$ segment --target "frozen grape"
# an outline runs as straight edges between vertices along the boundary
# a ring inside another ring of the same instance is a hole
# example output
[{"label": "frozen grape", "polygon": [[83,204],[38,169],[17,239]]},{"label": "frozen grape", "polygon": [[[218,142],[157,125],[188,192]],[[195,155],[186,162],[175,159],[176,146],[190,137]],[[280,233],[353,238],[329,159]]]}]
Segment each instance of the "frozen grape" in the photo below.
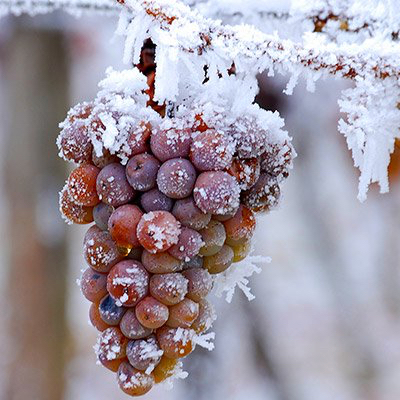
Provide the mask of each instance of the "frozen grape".
[{"label": "frozen grape", "polygon": [[98,302],[107,294],[107,290],[106,286],[107,282],[107,275],[100,273],[91,269],[92,268],[87,268],[83,273],[80,282],[80,287],[82,292],[86,299],[92,302]]},{"label": "frozen grape", "polygon": [[184,262],[182,267],[184,271],[192,268],[202,268],[203,266],[203,257],[199,255],[186,262]]},{"label": "frozen grape", "polygon": [[292,146],[289,142],[285,142],[282,146],[274,145],[269,145],[266,151],[262,154],[261,159],[261,168],[262,172],[268,173],[270,175],[279,178],[279,179],[288,177],[292,164],[293,153],[294,151]]},{"label": "frozen grape", "polygon": [[142,265],[142,264],[137,261],[131,260],[123,260],[115,265],[108,274],[107,281],[107,290],[119,306],[123,305],[129,307],[135,306],[137,303],[147,295],[149,284],[149,274]]},{"label": "frozen grape", "polygon": [[211,219],[211,214],[205,213],[198,208],[195,203],[193,197],[188,197],[176,201],[174,206],[172,212],[176,219],[181,222],[181,224],[187,227],[192,229],[199,230],[207,226]]},{"label": "frozen grape", "polygon": [[200,249],[204,244],[200,233],[192,229],[185,227],[183,227],[177,244],[173,245],[168,251],[171,255],[180,260],[184,261],[188,261],[193,258],[199,254]]},{"label": "frozen grape", "polygon": [[117,326],[120,322],[126,310],[126,307],[121,307],[117,305],[115,300],[108,294],[99,304],[99,312],[101,317],[103,321],[112,326]]},{"label": "frozen grape", "polygon": [[187,159],[172,159],[163,163],[160,168],[157,175],[157,183],[159,190],[167,196],[174,199],[181,199],[189,196],[192,192],[196,179],[196,171],[192,164]]},{"label": "frozen grape", "polygon": [[204,263],[203,265],[205,269],[207,269],[210,274],[217,274],[222,272],[226,270],[232,264],[234,255],[232,248],[227,245],[224,245],[219,252],[214,255],[204,257]]},{"label": "frozen grape", "polygon": [[253,211],[256,212],[266,212],[270,210],[275,207],[278,203],[280,196],[280,188],[276,178],[264,173],[262,173],[256,184],[249,190],[243,193],[242,198],[243,203]]},{"label": "frozen grape", "polygon": [[156,254],[148,252],[147,250],[144,250],[142,254],[142,262],[145,268],[151,273],[155,274],[159,274],[175,272],[182,270],[182,262],[166,252],[156,253]]},{"label": "frozen grape", "polygon": [[142,191],[146,191],[151,189],[155,187],[156,181],[157,173],[160,167],[160,164],[158,160],[150,154],[145,153],[136,155],[130,159],[126,167],[126,176],[129,183],[135,190]]},{"label": "frozen grape", "polygon": [[113,372],[117,372],[119,368],[122,363],[127,361],[127,359],[125,358],[121,358],[119,359],[109,360],[105,359],[99,360],[102,366]]},{"label": "frozen grape", "polygon": [[173,129],[161,129],[153,133],[150,141],[151,149],[154,155],[162,162],[179,157],[188,157],[191,141],[191,129]]},{"label": "frozen grape", "polygon": [[90,115],[93,109],[93,103],[91,102],[81,102],[83,103],[79,103],[69,110],[67,114],[67,119],[69,122],[73,122],[76,120],[89,118]]},{"label": "frozen grape", "polygon": [[135,191],[129,184],[126,178],[125,169],[121,164],[113,163],[103,168],[100,172],[97,178],[97,183],[96,185],[99,198],[105,203],[115,207],[125,204],[131,201],[135,195]]},{"label": "frozen grape", "polygon": [[166,325],[173,328],[190,328],[191,326],[198,316],[199,312],[199,305],[191,299],[185,298],[179,303],[170,307],[169,314],[169,318]]},{"label": "frozen grape", "polygon": [[196,302],[198,302],[207,296],[211,292],[213,282],[210,273],[206,270],[202,268],[193,268],[187,270],[182,273],[188,281],[188,292],[186,297]]},{"label": "frozen grape", "polygon": [[81,119],[76,119],[76,120],[65,123],[63,128],[57,140],[57,143],[60,151],[60,155],[66,160],[78,163],[90,162],[92,155],[92,144],[87,129],[85,121]]},{"label": "frozen grape", "polygon": [[139,370],[145,371],[149,368],[154,368],[159,362],[163,353],[158,344],[154,336],[151,336],[145,339],[130,341],[127,346],[127,350],[126,351],[128,360],[133,367]]},{"label": "frozen grape", "polygon": [[68,191],[70,195],[73,199],[75,203],[82,205],[89,206],[93,206],[97,205],[100,201],[97,194],[96,187],[96,180],[98,175],[100,171],[99,168],[89,164],[83,164],[73,170],[69,176],[68,181]]},{"label": "frozen grape", "polygon": [[173,204],[173,200],[161,192],[156,188],[144,193],[143,193],[140,199],[141,205],[145,212],[158,211],[171,211]]},{"label": "frozen grape", "polygon": [[224,226],[221,222],[215,220],[211,220],[209,224],[205,228],[200,231],[204,244],[200,250],[200,254],[204,256],[210,256],[215,254],[221,249],[225,242],[226,238],[226,234]]},{"label": "frozen grape", "polygon": [[204,299],[199,302],[199,314],[197,318],[194,322],[191,327],[197,334],[203,333],[210,329],[213,323],[216,319],[216,315],[214,307],[207,299]]},{"label": "frozen grape", "polygon": [[104,148],[103,147],[101,155],[97,155],[95,151],[93,152],[92,159],[93,164],[97,167],[101,169],[108,165],[112,163],[118,163],[119,159],[117,155],[113,154],[111,154],[109,150]]},{"label": "frozen grape", "polygon": [[179,236],[181,231],[180,224],[171,213],[164,211],[154,211],[143,215],[137,227],[137,236],[140,243],[145,249],[152,253],[156,253],[165,251],[178,242]]},{"label": "frozen grape", "polygon": [[92,303],[89,310],[89,319],[91,323],[97,330],[101,332],[110,327],[111,326],[104,322],[100,315],[99,308],[99,304],[97,303]]},{"label": "frozen grape", "polygon": [[132,339],[141,339],[147,337],[152,334],[153,330],[142,325],[137,318],[135,309],[132,308],[127,310],[122,319],[120,323],[120,328],[122,332],[127,338]]},{"label": "frozen grape", "polygon": [[202,114],[196,114],[195,118],[195,122],[193,126],[193,129],[200,132],[204,132],[209,129],[209,128],[202,117]]},{"label": "frozen grape", "polygon": [[249,240],[252,236],[254,232],[256,225],[256,221],[253,212],[245,206],[241,205],[240,206],[236,214],[232,218],[228,220],[223,223],[225,228],[226,236],[226,243],[233,246],[239,244],[243,243]]},{"label": "frozen grape", "polygon": [[143,371],[140,371],[131,366],[128,362],[123,362],[119,367],[117,374],[117,381],[122,391],[127,394],[131,396],[140,396],[145,394],[151,390],[154,385],[154,378],[152,374],[147,374]]},{"label": "frozen grape", "polygon": [[59,207],[62,214],[65,220],[69,223],[83,224],[87,224],[93,222],[93,207],[89,207],[76,204],[68,192],[67,183],[59,194]]},{"label": "frozen grape", "polygon": [[134,156],[138,154],[144,153],[150,149],[147,142],[151,134],[151,127],[150,123],[141,122],[138,126],[132,127],[129,132],[126,145],[126,153],[128,158]]},{"label": "frozen grape", "polygon": [[126,354],[126,348],[128,343],[128,339],[122,334],[119,328],[115,327],[110,327],[100,333],[96,346],[96,353],[99,361],[106,367],[114,371],[114,372],[118,369],[119,363],[114,361],[119,360],[125,358]]},{"label": "frozen grape", "polygon": [[169,317],[169,310],[167,306],[159,301],[152,297],[148,296],[141,300],[136,307],[136,316],[139,322],[144,326],[151,329],[157,329],[165,324]]},{"label": "frozen grape", "polygon": [[235,177],[238,183],[241,190],[247,190],[251,188],[257,181],[260,175],[260,163],[257,158],[250,158],[246,159],[234,158],[233,162],[228,170],[227,169],[228,173]]},{"label": "frozen grape", "polygon": [[239,203],[240,189],[236,179],[226,172],[218,171],[216,172],[203,172],[197,179],[194,190],[194,199],[197,205],[203,212],[220,215],[227,214],[238,207]]},{"label": "frozen grape", "polygon": [[178,303],[183,300],[188,291],[188,280],[180,273],[168,273],[166,274],[161,274],[153,275],[150,280],[150,292],[153,297],[158,300],[164,304],[169,305],[173,305]]},{"label": "frozen grape", "polygon": [[122,257],[115,243],[108,232],[102,230],[94,224],[87,232],[84,238],[84,255],[86,260],[90,267],[99,272],[104,273],[108,272],[112,266],[122,259]]},{"label": "frozen grape", "polygon": [[249,239],[248,241],[232,246],[231,246],[233,250],[234,254],[233,262],[239,262],[245,259],[249,254],[251,250],[251,242]]},{"label": "frozen grape", "polygon": [[171,359],[167,357],[163,356],[162,356],[160,361],[158,365],[154,368],[153,374],[155,381],[157,384],[162,382],[173,375],[177,366],[178,362],[177,359]]},{"label": "frozen grape", "polygon": [[190,150],[190,159],[196,168],[201,171],[214,171],[223,170],[229,167],[231,164],[235,148],[228,135],[213,129],[210,129],[196,135],[192,143]]},{"label": "frozen grape", "polygon": [[164,352],[164,355],[169,358],[175,359],[184,357],[191,353],[194,348],[194,345],[192,341],[194,332],[190,329],[178,328],[163,327],[158,329],[156,333],[159,345]]},{"label": "frozen grape", "polygon": [[108,225],[110,235],[119,247],[129,249],[140,246],[137,236],[137,226],[143,214],[139,207],[135,205],[127,204],[117,208],[109,218]]},{"label": "frozen grape", "polygon": [[104,203],[99,203],[98,205],[93,208],[93,217],[96,224],[101,230],[106,231],[108,228],[108,221],[110,217],[114,210],[114,208]]},{"label": "frozen grape", "polygon": [[213,218],[214,219],[221,222],[224,222],[232,218],[236,214],[239,207],[238,207],[234,209],[233,210],[226,214],[220,215],[214,215]]}]

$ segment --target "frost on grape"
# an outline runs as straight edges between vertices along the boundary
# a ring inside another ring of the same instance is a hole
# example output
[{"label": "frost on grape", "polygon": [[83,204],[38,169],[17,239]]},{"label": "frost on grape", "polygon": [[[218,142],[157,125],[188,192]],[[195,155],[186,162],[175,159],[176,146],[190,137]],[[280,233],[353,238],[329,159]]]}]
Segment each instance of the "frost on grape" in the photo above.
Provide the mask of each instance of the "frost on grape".
[{"label": "frost on grape", "polygon": [[229,303],[232,301],[236,288],[238,288],[242,291],[249,301],[253,300],[255,297],[251,292],[249,285],[249,278],[255,273],[261,273],[262,269],[256,264],[260,264],[264,265],[272,261],[269,257],[255,256],[248,255],[243,261],[234,264],[226,271],[216,276],[214,280],[214,291],[217,297],[225,296],[226,301]]}]

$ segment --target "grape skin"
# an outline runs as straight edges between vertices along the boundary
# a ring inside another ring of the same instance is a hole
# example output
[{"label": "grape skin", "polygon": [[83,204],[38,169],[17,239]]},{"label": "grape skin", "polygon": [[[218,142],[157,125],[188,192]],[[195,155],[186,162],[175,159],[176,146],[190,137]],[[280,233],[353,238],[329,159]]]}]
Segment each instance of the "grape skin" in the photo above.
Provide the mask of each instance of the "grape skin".
[{"label": "grape skin", "polygon": [[108,274],[107,281],[107,289],[109,293],[114,299],[119,306],[123,305],[129,307],[135,306],[137,303],[147,295],[149,286],[149,274],[142,265],[142,264],[137,261],[131,260],[123,260],[115,265]]},{"label": "grape skin", "polygon": [[152,334],[153,330],[142,325],[137,318],[135,309],[132,308],[127,310],[122,319],[120,323],[120,328],[122,332],[127,338],[132,339],[141,339],[147,337]]},{"label": "grape skin", "polygon": [[89,310],[89,319],[91,323],[97,330],[101,332],[110,327],[111,326],[104,322],[100,315],[99,308],[99,303],[92,303]]},{"label": "grape skin", "polygon": [[191,326],[198,316],[199,312],[199,305],[191,299],[185,298],[179,303],[170,307],[169,312],[169,318],[166,325],[173,328],[190,328]]},{"label": "grape skin", "polygon": [[143,250],[141,261],[148,272],[155,274],[159,274],[175,272],[182,270],[182,262],[171,255],[167,252],[157,253],[156,254],[148,252],[147,250]]},{"label": "grape skin", "polygon": [[102,299],[99,305],[99,310],[100,316],[105,323],[112,326],[117,326],[120,322],[127,308],[118,306],[113,298],[109,295]]},{"label": "grape skin", "polygon": [[139,207],[135,205],[128,204],[117,208],[110,217],[108,223],[108,228],[111,236],[119,247],[130,249],[134,247],[139,247],[140,245],[137,235],[137,226],[143,214]]},{"label": "grape skin", "polygon": [[192,192],[196,179],[196,171],[192,164],[187,159],[171,159],[162,164],[157,175],[157,181],[158,189],[167,196],[174,199],[181,199],[189,196]]},{"label": "grape skin", "polygon": [[153,211],[171,211],[174,203],[172,199],[168,197],[156,188],[142,194],[140,201],[142,207],[146,213]]},{"label": "grape skin", "polygon": [[122,391],[127,394],[131,396],[140,396],[145,394],[150,391],[154,384],[154,378],[152,374],[147,374],[134,368],[127,362],[123,362],[119,367],[117,374],[117,381]]},{"label": "grape skin", "polygon": [[240,206],[237,212],[232,218],[228,220],[223,223],[225,228],[226,236],[226,243],[233,246],[244,243],[250,239],[254,232],[256,225],[256,221],[253,212],[245,206],[241,205]]},{"label": "grape skin", "polygon": [[162,352],[154,336],[149,337],[141,340],[129,341],[127,347],[126,351],[128,360],[133,367],[139,370],[146,371],[150,367],[155,367],[159,362],[162,356]]},{"label": "grape skin", "polygon": [[63,188],[59,194],[59,207],[62,214],[65,220],[69,223],[83,224],[87,224],[93,222],[93,207],[89,207],[76,204],[68,192],[67,183]]},{"label": "grape skin", "polygon": [[180,260],[184,261],[188,261],[198,255],[200,250],[204,243],[202,239],[202,235],[196,231],[187,227],[183,227],[177,243],[171,247],[168,251],[171,255]]},{"label": "grape skin", "polygon": [[181,224],[187,227],[192,229],[199,230],[205,228],[211,219],[211,214],[205,213],[198,208],[195,203],[193,197],[188,197],[183,199],[177,200],[172,210],[172,213]]},{"label": "grape skin", "polygon": [[231,265],[233,261],[234,255],[232,248],[227,245],[224,245],[219,252],[214,255],[210,256],[204,257],[204,268],[207,269],[210,274],[217,274],[225,271]]},{"label": "grape skin", "polygon": [[126,167],[126,176],[129,183],[135,190],[142,191],[147,191],[154,188],[156,184],[157,173],[160,167],[160,164],[158,160],[150,154],[145,153],[136,155],[130,159]]},{"label": "grape skin", "polygon": [[226,234],[224,226],[221,222],[215,220],[211,220],[209,224],[203,229],[199,231],[202,237],[204,244],[200,250],[200,254],[204,256],[210,256],[215,254],[221,249],[225,242],[226,238]]},{"label": "grape skin", "polygon": [[93,217],[96,224],[101,230],[106,231],[108,228],[108,222],[110,217],[114,210],[114,208],[113,207],[103,203],[99,203],[98,205],[93,208]]},{"label": "grape skin", "polygon": [[188,292],[186,297],[196,302],[198,302],[205,298],[210,292],[212,288],[213,283],[212,278],[210,274],[206,269],[200,268],[193,268],[187,270],[182,273],[188,281]]},{"label": "grape skin", "polygon": [[75,203],[85,206],[93,206],[97,205],[100,201],[97,194],[96,187],[96,180],[99,173],[100,169],[92,165],[88,164],[83,164],[73,170],[69,176],[67,186],[68,184],[68,191],[71,197],[74,199]]},{"label": "grape skin", "polygon": [[135,191],[129,184],[126,178],[125,169],[121,164],[113,163],[103,168],[98,175],[96,185],[99,198],[105,203],[112,206],[117,207],[127,203],[131,201],[135,195]]},{"label": "grape skin", "polygon": [[189,151],[192,139],[191,138],[191,129],[176,129],[172,128],[167,130],[164,129],[158,130],[151,136],[150,143],[151,149],[154,155],[162,162],[179,157],[186,157],[189,155]]},{"label": "grape skin", "polygon": [[92,302],[99,302],[107,293],[107,287],[106,289],[107,281],[107,275],[98,273],[90,268],[87,268],[83,273],[80,282],[80,286],[82,293],[86,299]]},{"label": "grape skin", "polygon": [[153,275],[150,279],[150,283],[149,287],[150,293],[153,297],[161,302],[166,305],[170,306],[178,303],[183,300],[188,291],[188,281],[182,274],[178,273],[168,273],[166,274],[159,274]]},{"label": "grape skin", "polygon": [[160,346],[163,351],[165,356],[172,359],[182,358],[186,356],[191,353],[194,348],[194,344],[192,343],[193,331],[189,329],[179,328],[180,330],[178,334],[177,328],[170,328],[165,326],[161,328],[156,331],[156,335]]},{"label": "grape skin", "polygon": [[159,301],[152,297],[148,296],[141,300],[136,307],[136,316],[139,322],[144,326],[151,329],[157,329],[165,324],[169,317],[169,310],[167,306]]}]

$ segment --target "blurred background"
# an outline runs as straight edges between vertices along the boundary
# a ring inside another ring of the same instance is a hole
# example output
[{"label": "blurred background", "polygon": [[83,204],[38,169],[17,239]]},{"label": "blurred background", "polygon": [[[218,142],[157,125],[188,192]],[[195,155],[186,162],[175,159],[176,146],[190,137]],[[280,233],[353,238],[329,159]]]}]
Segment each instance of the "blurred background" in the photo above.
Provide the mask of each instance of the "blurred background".
[{"label": "blurred background", "polygon": [[[272,256],[272,263],[263,266],[263,272],[250,280],[256,299],[249,303],[239,291],[230,305],[220,299],[212,298],[217,308],[215,351],[210,352],[199,348],[183,364],[190,374],[187,380],[176,382],[173,391],[161,385],[142,399],[186,400],[399,400],[400,396],[400,214],[399,156],[395,152],[391,166],[391,192],[380,196],[376,187],[372,187],[367,201],[362,205],[356,200],[358,176],[343,138],[337,131],[338,112],[337,99],[345,84],[338,81],[319,82],[315,93],[308,93],[301,84],[292,96],[282,95],[286,77],[267,78],[261,75],[259,102],[267,108],[280,110],[298,153],[294,169],[285,186],[280,208],[260,219],[255,239],[256,253]],[[68,173],[67,164],[57,157],[56,139],[59,124],[70,107],[80,101],[92,99],[108,65],[121,69],[122,39],[113,37],[117,19],[99,15],[74,19],[59,12],[43,17],[2,18],[0,22],[0,299],[0,400],[121,400],[129,398],[117,388],[114,374],[96,364],[93,348],[97,332],[88,323],[88,303],[80,293],[76,281],[85,265],[81,249],[85,227],[65,226],[58,213],[58,194]]]}]

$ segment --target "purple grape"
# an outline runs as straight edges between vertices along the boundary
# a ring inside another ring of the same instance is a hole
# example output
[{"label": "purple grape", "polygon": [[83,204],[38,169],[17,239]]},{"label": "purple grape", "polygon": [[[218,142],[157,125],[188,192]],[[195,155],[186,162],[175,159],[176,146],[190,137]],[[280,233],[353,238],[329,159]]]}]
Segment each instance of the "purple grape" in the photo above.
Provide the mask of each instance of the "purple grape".
[{"label": "purple grape", "polygon": [[103,298],[99,305],[99,312],[101,317],[103,321],[109,325],[113,326],[117,326],[120,322],[127,308],[123,307],[117,306],[116,302],[109,294],[105,298]]},{"label": "purple grape", "polygon": [[199,254],[200,249],[203,245],[202,235],[196,231],[189,228],[185,227],[182,228],[178,243],[172,246],[168,251],[172,256],[180,260],[184,261],[188,261],[193,258]]},{"label": "purple grape", "polygon": [[125,169],[121,164],[116,163],[112,163],[103,168],[98,175],[97,180],[97,192],[101,200],[107,204],[116,207],[127,203],[132,200],[135,195],[135,191],[129,184],[126,178]]},{"label": "purple grape", "polygon": [[162,162],[175,158],[180,157],[186,157],[189,155],[189,151],[191,142],[191,129],[169,129],[167,130],[163,129],[157,131],[152,134],[150,142],[151,149],[154,155]]},{"label": "purple grape", "polygon": [[227,168],[231,165],[235,147],[227,134],[211,129],[208,130],[200,133],[194,138],[190,151],[190,159],[197,169],[201,171],[213,171],[223,170]]},{"label": "purple grape", "polygon": [[93,212],[93,214],[94,220],[96,224],[101,230],[106,231],[108,228],[108,221],[114,209],[113,207],[104,203],[99,203],[98,205],[94,207]]},{"label": "purple grape", "polygon": [[194,199],[197,206],[204,212],[220,215],[229,214],[239,206],[240,194],[240,189],[236,179],[226,172],[218,171],[214,172],[203,172],[197,179],[194,190]]},{"label": "purple grape", "polygon": [[159,190],[170,198],[179,199],[185,198],[191,194],[196,180],[196,171],[192,164],[187,159],[173,159],[165,162],[160,168],[157,175],[157,182]]},{"label": "purple grape", "polygon": [[211,214],[205,213],[200,210],[196,205],[193,197],[188,197],[188,198],[177,200],[173,208],[172,213],[178,221],[180,221],[182,225],[193,229],[198,230],[202,229],[207,226],[211,219]]},{"label": "purple grape", "polygon": [[126,311],[120,323],[120,328],[123,334],[130,339],[139,339],[144,338],[150,335],[153,331],[153,330],[145,327],[139,322],[136,316],[135,308],[131,308]]},{"label": "purple grape", "polygon": [[212,288],[213,282],[212,278],[209,272],[202,268],[194,268],[186,270],[182,273],[188,281],[188,292],[186,296],[187,297],[192,300],[198,302],[205,298],[208,295]]},{"label": "purple grape", "polygon": [[184,262],[182,268],[183,266],[183,270],[186,270],[194,268],[202,268],[203,266],[203,257],[200,255],[199,255],[186,262]]},{"label": "purple grape", "polygon": [[151,189],[155,187],[156,183],[156,179],[160,164],[158,160],[150,154],[145,153],[136,155],[130,159],[126,167],[126,176],[130,185],[136,190],[141,191],[146,191]]},{"label": "purple grape", "polygon": [[147,192],[143,193],[140,200],[142,208],[147,212],[156,211],[171,211],[173,204],[173,200],[155,188]]},{"label": "purple grape", "polygon": [[161,358],[162,352],[154,335],[147,338],[140,340],[129,341],[127,347],[126,354],[129,361],[132,366],[137,369],[144,371],[148,368],[152,366],[156,366],[159,362]]}]

